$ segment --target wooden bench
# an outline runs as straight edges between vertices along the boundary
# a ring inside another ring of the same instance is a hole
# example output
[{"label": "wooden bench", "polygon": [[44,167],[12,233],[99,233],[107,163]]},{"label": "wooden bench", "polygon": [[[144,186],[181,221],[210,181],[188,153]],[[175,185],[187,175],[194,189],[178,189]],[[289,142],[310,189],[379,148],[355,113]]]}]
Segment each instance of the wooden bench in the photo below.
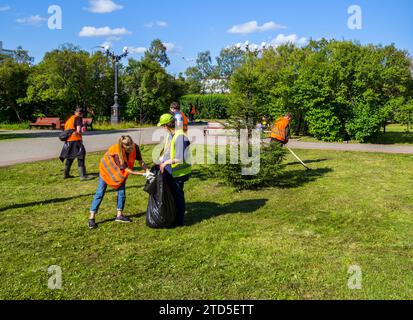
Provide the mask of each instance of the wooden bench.
[{"label": "wooden bench", "polygon": [[225,126],[223,124],[216,122],[209,122],[207,126],[204,130],[204,136],[206,136],[211,131],[225,131]]},{"label": "wooden bench", "polygon": [[31,129],[34,127],[45,127],[50,128],[54,130],[60,130],[62,124],[60,119],[58,118],[37,118],[35,122],[29,124],[29,128]]}]

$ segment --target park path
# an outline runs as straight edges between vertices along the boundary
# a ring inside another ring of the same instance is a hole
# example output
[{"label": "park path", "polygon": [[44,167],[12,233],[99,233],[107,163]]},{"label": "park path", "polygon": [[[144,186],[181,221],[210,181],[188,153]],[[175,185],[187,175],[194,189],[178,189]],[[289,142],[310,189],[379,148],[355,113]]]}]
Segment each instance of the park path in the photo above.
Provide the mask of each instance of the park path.
[{"label": "park path", "polygon": [[[0,167],[3,167],[16,164],[33,162],[43,160],[58,159],[63,144],[58,139],[59,132],[37,130],[35,131],[0,131]],[[102,132],[89,132],[85,134],[84,141],[87,152],[96,152],[106,150],[110,145],[114,144],[121,135],[129,135],[133,138],[135,142],[142,144],[158,144],[164,135],[163,129],[155,128],[145,128],[141,129],[136,129]],[[342,151],[365,152],[383,153],[400,154],[413,154],[413,146],[385,145],[332,143],[313,142],[291,141],[288,146],[294,149],[304,149],[323,150]],[[209,136],[207,140],[203,135],[203,126],[191,126],[189,133],[191,141],[195,144],[210,144],[214,143],[223,144],[226,142],[226,138],[222,136]],[[18,138],[10,140],[1,140],[1,135],[8,135]]]}]

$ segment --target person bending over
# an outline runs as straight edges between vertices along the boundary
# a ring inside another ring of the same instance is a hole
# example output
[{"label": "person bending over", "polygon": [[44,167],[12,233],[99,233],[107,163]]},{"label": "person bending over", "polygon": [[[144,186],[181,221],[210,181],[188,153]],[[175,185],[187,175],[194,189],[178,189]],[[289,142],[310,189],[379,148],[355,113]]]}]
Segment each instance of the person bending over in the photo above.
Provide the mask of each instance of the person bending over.
[{"label": "person bending over", "polygon": [[129,223],[133,221],[123,215],[126,198],[126,183],[129,175],[138,175],[143,176],[144,172],[134,171],[134,166],[136,159],[144,170],[149,170],[142,159],[141,153],[139,147],[135,144],[130,136],[123,136],[119,139],[117,144],[111,146],[105,154],[100,163],[99,174],[99,180],[98,187],[90,208],[89,228],[93,229],[98,227],[95,221],[95,217],[103,200],[108,186],[117,191],[117,211],[116,222]]}]

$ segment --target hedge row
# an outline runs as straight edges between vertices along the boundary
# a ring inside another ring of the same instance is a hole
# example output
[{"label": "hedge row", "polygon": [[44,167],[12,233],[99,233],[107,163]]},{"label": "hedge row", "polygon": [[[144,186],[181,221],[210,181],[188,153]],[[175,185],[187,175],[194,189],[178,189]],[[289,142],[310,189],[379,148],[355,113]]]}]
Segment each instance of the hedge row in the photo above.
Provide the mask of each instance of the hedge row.
[{"label": "hedge row", "polygon": [[196,107],[197,111],[196,119],[224,119],[228,118],[229,96],[224,94],[209,94],[205,95],[197,94],[193,94],[189,95],[181,96],[180,103],[182,110],[185,114],[189,114],[192,103]]}]

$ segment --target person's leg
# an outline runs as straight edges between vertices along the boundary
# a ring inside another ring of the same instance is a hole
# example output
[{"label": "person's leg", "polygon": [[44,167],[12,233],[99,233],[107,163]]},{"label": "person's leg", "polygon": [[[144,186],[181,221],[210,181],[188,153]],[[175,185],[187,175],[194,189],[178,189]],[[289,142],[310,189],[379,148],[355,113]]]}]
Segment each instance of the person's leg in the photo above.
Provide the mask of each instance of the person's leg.
[{"label": "person's leg", "polygon": [[177,210],[177,213],[176,226],[184,226],[185,217],[186,205],[185,200],[184,185],[184,181],[178,179],[174,179],[175,186],[174,191]]},{"label": "person's leg", "polygon": [[90,219],[93,220],[95,219],[95,215],[96,215],[102,202],[105,195],[107,189],[107,185],[101,177],[99,177],[99,181],[95,196],[92,202],[90,209]]},{"label": "person's leg", "polygon": [[126,223],[133,222],[128,218],[123,215],[126,199],[126,181],[118,190],[117,196],[118,194],[117,201],[117,213],[116,222],[122,222]]},{"label": "person's leg", "polygon": [[83,156],[83,157],[78,158],[78,168],[79,176],[81,180],[81,181],[85,181],[92,180],[92,178],[88,176],[87,176],[85,164],[85,157],[87,156]]},{"label": "person's leg", "polygon": [[72,176],[70,176],[70,170],[73,163],[74,159],[66,159],[64,173],[64,179],[72,178]]}]

